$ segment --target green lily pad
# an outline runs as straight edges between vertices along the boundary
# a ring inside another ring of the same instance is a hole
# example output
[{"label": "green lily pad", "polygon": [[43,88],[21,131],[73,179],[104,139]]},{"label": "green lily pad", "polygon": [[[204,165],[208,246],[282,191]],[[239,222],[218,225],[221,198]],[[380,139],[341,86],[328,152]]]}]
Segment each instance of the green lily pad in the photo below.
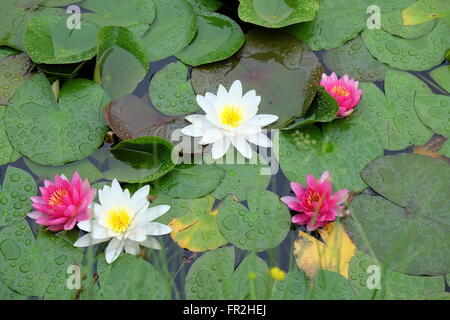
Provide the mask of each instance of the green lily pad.
[{"label": "green lily pad", "polygon": [[28,158],[24,158],[24,162],[33,173],[41,179],[54,180],[56,174],[60,175],[63,174],[70,180],[76,170],[80,176],[83,180],[88,179],[91,184],[103,178],[102,174],[99,170],[92,162],[87,159],[77,161],[60,166],[53,166],[41,165],[32,161]]},{"label": "green lily pad", "polygon": [[[232,275],[233,290],[231,292],[227,292],[230,296],[231,299],[244,300],[256,299],[260,300],[267,299],[267,297],[270,293],[270,286],[269,269],[266,263],[254,253],[252,252],[245,257],[243,261],[241,261],[235,270]],[[254,274],[255,278],[254,281],[249,279],[250,272]],[[253,289],[250,283],[250,281],[253,281]]]},{"label": "green lily pad", "polygon": [[439,151],[439,153],[447,157],[448,158],[450,158],[450,142],[448,139],[443,145]]},{"label": "green lily pad", "polygon": [[221,1],[217,0],[187,0],[187,2],[189,2],[193,8],[197,13],[205,12],[212,12],[218,10],[223,4]]},{"label": "green lily pad", "polygon": [[379,268],[380,272],[380,289],[376,293],[376,299],[392,299],[397,300],[401,299],[410,300],[410,299],[417,300],[425,299],[432,297],[436,294],[444,293],[444,282],[442,277],[413,276],[393,271],[389,269],[385,269],[385,266],[374,258],[361,251],[356,251],[355,256],[351,259],[349,269],[349,281],[354,291],[360,296],[364,294],[369,298],[373,296],[375,289],[371,290],[367,288],[367,284],[369,277],[372,273],[367,272],[369,266],[375,266]]},{"label": "green lily pad", "polygon": [[304,117],[297,119],[282,130],[288,130],[305,126],[317,122],[329,122],[335,119],[339,111],[339,106],[336,100],[326,91],[324,87],[320,86],[319,85],[317,93],[310,107]]},{"label": "green lily pad", "polygon": [[19,1],[7,1],[0,4],[0,15],[2,18],[0,24],[0,45],[6,45],[24,52],[25,50],[23,39],[27,24],[28,21],[36,17],[50,15],[59,15],[62,17],[67,17],[66,11],[59,8],[49,8],[43,3],[38,4],[38,3],[27,0],[21,0]]},{"label": "green lily pad", "polygon": [[197,17],[191,5],[184,0],[153,0],[156,7],[156,19],[150,27],[149,31],[143,35],[142,40],[148,51],[149,61],[156,61],[170,56],[178,52],[186,47],[196,35],[197,27]]},{"label": "green lily pad", "polygon": [[223,158],[213,161],[212,157],[210,153],[204,157],[206,163],[210,163],[215,166],[225,171],[225,176],[221,184],[210,194],[217,199],[224,199],[226,196],[231,195],[235,196],[239,201],[243,201],[247,199],[247,191],[254,188],[265,190],[271,179],[270,170],[265,159],[254,152],[251,160],[245,158],[234,149],[230,149]]},{"label": "green lily pad", "polygon": [[3,182],[3,184],[0,190],[0,226],[8,226],[20,221],[32,210],[30,197],[37,195],[37,186],[32,176],[25,171],[11,166],[8,166]]},{"label": "green lily pad", "polygon": [[174,116],[183,115],[196,112],[200,108],[196,101],[195,94],[191,84],[191,79],[187,80],[188,71],[188,67],[180,62],[175,62],[166,65],[165,67],[154,75],[149,86],[149,93],[151,100],[156,108],[162,113],[168,116]]},{"label": "green lily pad", "polygon": [[4,58],[0,60],[0,106],[6,106],[10,99],[14,94],[32,74],[29,71],[33,63],[30,59],[26,54],[20,54],[18,55],[12,55]]},{"label": "green lily pad", "polygon": [[101,27],[106,26],[121,26],[133,28],[137,26],[143,28],[144,31],[148,29],[149,25],[155,20],[155,6],[153,1],[143,0],[129,0],[125,2],[120,0],[86,0],[81,4],[84,8],[89,10],[92,12],[84,12],[82,15],[83,19],[93,22]]},{"label": "green lily pad", "polygon": [[233,272],[234,266],[235,255],[233,247],[225,247],[210,251],[205,253],[196,260],[190,268],[186,277],[185,284],[186,299],[198,299],[202,300],[206,299],[211,300],[225,299],[223,286],[225,280],[231,276]]},{"label": "green lily pad", "polygon": [[194,252],[200,252],[217,249],[219,247],[226,244],[228,241],[223,237],[218,228],[217,219],[217,211],[211,211],[215,200],[212,196],[208,196],[206,197],[192,200],[192,204],[186,214],[181,217],[173,219],[169,224],[172,229],[171,236],[174,241],[181,247]]},{"label": "green lily pad", "polygon": [[427,22],[423,24],[411,26],[407,26],[403,25],[402,15],[401,11],[397,11],[386,12],[381,15],[381,28],[386,31],[393,35],[398,36],[402,38],[409,39],[414,39],[425,35],[432,31],[433,28],[435,27],[436,21]]},{"label": "green lily pad", "polygon": [[311,21],[287,27],[285,30],[302,40],[308,43],[309,47],[313,50],[320,50],[324,49],[329,50],[344,45],[347,41],[356,37],[365,27],[367,18],[366,11],[368,5],[366,1],[356,0],[319,0],[319,8],[316,17]]},{"label": "green lily pad", "polygon": [[356,296],[348,280],[338,273],[333,272],[328,270],[319,270],[316,275],[314,279],[312,295],[312,299],[317,300],[350,300],[355,298]]},{"label": "green lily pad", "polygon": [[25,296],[21,295],[10,289],[0,281],[0,299],[3,300],[25,300],[28,298]]},{"label": "green lily pad", "polygon": [[309,280],[303,270],[297,269],[286,274],[284,281],[279,282],[276,284],[275,291],[271,299],[276,300],[307,300],[311,299],[312,292]]},{"label": "green lily pad", "polygon": [[193,210],[195,211],[199,206],[199,204],[203,204],[203,201],[197,201],[204,198],[194,199],[176,199],[162,192],[160,192],[153,187],[150,191],[150,196],[157,196],[156,199],[152,200],[150,207],[161,205],[170,205],[169,211],[164,214],[156,219],[155,221],[160,223],[167,224],[172,220],[176,218],[179,218],[185,215],[190,211]]},{"label": "green lily pad", "polygon": [[144,78],[148,70],[148,59],[147,50],[142,41],[131,31],[125,27],[105,26],[100,29],[97,35],[97,60],[98,70],[101,80],[101,85],[110,96],[113,101],[134,90],[139,82]]},{"label": "green lily pad", "polygon": [[106,260],[103,255],[99,256],[98,261],[98,270],[100,286],[99,294],[98,298],[109,300],[123,300],[127,299],[136,300],[165,300],[170,299],[171,295],[169,281],[160,275],[160,274],[151,264],[139,257],[128,254],[121,254],[111,265],[107,264]]},{"label": "green lily pad", "polygon": [[15,161],[20,158],[21,155],[16,151],[14,149],[12,146],[6,133],[5,127],[3,119],[4,115],[6,111],[6,108],[2,107],[0,107],[0,150],[2,150],[2,153],[0,155],[0,165],[5,164],[7,164]]},{"label": "green lily pad", "polygon": [[449,44],[448,35],[450,26],[439,20],[433,30],[428,34],[419,38],[410,40],[400,38],[392,35],[381,29],[367,29],[362,33],[362,37],[371,54],[378,60],[389,65],[394,68],[405,70],[422,71],[427,70],[440,64],[445,58],[445,54]]},{"label": "green lily pad", "polygon": [[0,231],[0,262],[1,269],[0,276],[0,280],[10,288],[20,294],[27,296],[31,296],[44,297],[44,299],[67,299],[74,298],[77,292],[76,289],[68,289],[66,282],[67,280],[67,269],[69,265],[76,265],[81,263],[83,256],[83,250],[79,248],[74,247],[73,244],[53,234],[47,233],[41,227],[36,241],[30,228],[24,219],[16,224],[5,228]]},{"label": "green lily pad", "polygon": [[319,4],[317,0],[241,0],[238,9],[239,18],[243,21],[270,28],[278,28],[297,23],[313,20],[319,7]]},{"label": "green lily pad", "polygon": [[217,93],[218,83],[223,85],[228,89],[237,78],[242,81],[244,92],[254,89],[257,95],[261,95],[261,101],[258,113],[278,115],[278,119],[271,127],[283,127],[296,118],[304,115],[312,102],[320,82],[323,69],[318,59],[306,44],[292,36],[279,30],[253,29],[247,33],[245,45],[237,54],[225,61],[204,66],[193,68],[192,73],[192,84],[196,93],[202,95],[206,92]]},{"label": "green lily pad", "polygon": [[402,10],[402,16],[404,25],[412,25],[421,24],[434,19],[440,18],[450,25],[450,11],[447,0],[418,0],[409,7]]},{"label": "green lily pad", "polygon": [[96,38],[99,27],[93,23],[81,21],[81,29],[68,29],[66,23],[67,18],[57,15],[47,16],[39,16],[29,21],[24,36],[25,49],[30,57],[35,63],[58,64],[75,63],[90,59],[96,55]]},{"label": "green lily pad", "polygon": [[21,52],[17,50],[6,46],[2,46],[1,48],[0,46],[0,59],[2,59],[9,56],[18,54]]},{"label": "green lily pad", "polygon": [[447,138],[450,138],[450,96],[441,95],[433,94],[421,94],[415,96],[414,103],[415,109],[421,121],[435,132],[444,136]]},{"label": "green lily pad", "polygon": [[368,50],[362,39],[358,36],[341,47],[325,52],[323,56],[323,60],[325,65],[340,76],[348,74],[350,78],[354,78],[360,81],[380,81],[384,80],[385,72],[388,66],[374,59]]},{"label": "green lily pad", "polygon": [[285,239],[289,230],[291,217],[287,208],[280,200],[278,196],[270,191],[253,189],[248,191],[247,197],[248,209],[240,203],[236,203],[231,197],[226,198],[219,207],[218,220],[219,228],[223,235],[227,239],[233,244],[242,249],[257,252],[276,247]]},{"label": "green lily pad", "polygon": [[439,67],[430,72],[430,75],[432,79],[448,92],[450,92],[450,65],[446,65]]},{"label": "green lily pad", "polygon": [[244,35],[240,27],[235,21],[224,15],[212,12],[208,13],[203,13],[197,14],[198,24],[198,29],[197,34],[190,44],[176,54],[176,57],[184,63],[188,65],[196,66],[217,61],[223,60],[233,55],[244,44]]},{"label": "green lily pad", "polygon": [[42,64],[38,65],[38,69],[43,72],[48,76],[55,77],[59,79],[68,80],[74,78],[80,71],[83,67],[87,61],[83,61],[79,63],[67,64]]},{"label": "green lily pad", "polygon": [[224,178],[225,174],[225,171],[216,167],[204,164],[200,164],[196,165],[182,165],[175,167],[172,171],[155,181],[155,187],[158,189],[175,198],[198,198],[210,193],[217,188]]},{"label": "green lily pad", "polygon": [[164,175],[175,167],[175,162],[172,161],[172,153],[173,145],[164,139],[157,137],[140,137],[133,140],[129,140],[121,141],[110,150],[116,160],[109,164],[110,168],[103,173],[106,178],[112,180],[115,178],[119,181],[129,182],[132,183],[153,181]]},{"label": "green lily pad", "polygon": [[28,80],[16,93],[9,103],[5,117],[6,131],[14,148],[19,152],[39,164],[52,165],[61,165],[67,162],[83,159],[93,153],[100,145],[107,130],[106,124],[101,111],[109,99],[103,90],[92,81],[85,79],[74,79],[64,83],[57,103],[49,83],[43,74],[37,74]]},{"label": "green lily pad", "polygon": [[449,249],[447,243],[448,219],[445,215],[432,213],[427,209],[419,217],[419,209],[401,207],[379,196],[361,195],[354,198],[351,203],[350,210],[351,214],[344,222],[345,229],[359,250],[373,254],[381,261],[388,265],[392,270],[413,275],[441,275],[448,272],[449,260]]},{"label": "green lily pad", "polygon": [[337,189],[350,189],[358,192],[363,190],[368,186],[361,180],[360,172],[368,162],[382,155],[383,151],[382,142],[374,127],[366,121],[356,121],[357,117],[352,114],[348,119],[337,119],[332,122],[323,124],[323,133],[314,125],[291,131],[281,131],[280,136],[279,161],[281,169],[288,179],[306,185],[306,178],[307,172],[317,178],[325,171],[329,171],[333,181],[333,186]]}]

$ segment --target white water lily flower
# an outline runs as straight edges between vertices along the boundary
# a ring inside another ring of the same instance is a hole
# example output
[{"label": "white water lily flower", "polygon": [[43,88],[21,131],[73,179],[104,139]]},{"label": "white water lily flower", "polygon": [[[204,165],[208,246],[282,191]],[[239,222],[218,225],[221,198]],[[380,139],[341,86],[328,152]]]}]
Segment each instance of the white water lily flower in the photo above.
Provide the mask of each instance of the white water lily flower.
[{"label": "white water lily flower", "polygon": [[129,254],[137,255],[140,250],[140,245],[151,248],[157,249],[161,249],[159,242],[151,236],[163,235],[171,232],[172,230],[169,226],[152,221],[168,211],[171,207],[167,205],[161,205],[148,208],[149,202],[147,198],[150,190],[149,185],[144,186],[135,192],[131,198],[128,190],[122,190],[118,181],[114,179],[111,186],[106,186],[98,192],[100,204],[94,203],[91,212],[91,219],[77,223],[79,228],[89,233],[77,240],[74,245],[78,247],[85,247],[110,240],[105,252],[107,262],[110,263],[114,261],[124,249]]},{"label": "white water lily flower", "polygon": [[252,158],[252,151],[248,142],[264,147],[272,147],[272,142],[268,137],[261,133],[263,127],[274,122],[279,118],[275,115],[261,114],[257,115],[259,104],[262,98],[256,95],[255,90],[249,91],[242,96],[242,85],[240,81],[236,79],[231,86],[229,92],[220,84],[216,96],[208,91],[205,96],[197,95],[196,101],[206,114],[202,115],[195,114],[186,116],[186,118],[191,124],[181,129],[183,134],[194,137],[201,137],[200,144],[213,144],[212,149],[212,155],[213,159],[219,159],[226,153],[231,144],[246,158]]}]

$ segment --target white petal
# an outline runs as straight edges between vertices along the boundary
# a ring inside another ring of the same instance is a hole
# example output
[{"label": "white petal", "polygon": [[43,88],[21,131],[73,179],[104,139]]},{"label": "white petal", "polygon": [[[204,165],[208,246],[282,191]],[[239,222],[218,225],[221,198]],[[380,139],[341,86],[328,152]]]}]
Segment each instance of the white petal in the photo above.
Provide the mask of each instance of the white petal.
[{"label": "white petal", "polygon": [[126,239],[124,243],[124,248],[126,253],[127,253],[135,255],[139,254],[140,250],[139,243],[135,241],[128,239]]},{"label": "white petal", "polygon": [[147,198],[148,195],[150,190],[150,186],[149,185],[145,185],[136,191],[131,198],[131,200],[133,207],[134,211],[137,212],[141,210],[144,206],[149,204],[149,202]]},{"label": "white petal", "polygon": [[93,226],[92,236],[96,239],[107,238],[112,236],[112,234],[109,229],[104,227],[97,223]]},{"label": "white petal", "polygon": [[214,104],[209,100],[203,96],[199,95],[197,95],[196,98],[197,103],[206,114],[214,112]]},{"label": "white petal", "polygon": [[225,138],[215,141],[212,147],[212,158],[215,160],[221,158],[227,152],[229,148],[231,143],[231,139],[228,137],[223,137]]},{"label": "white petal", "polygon": [[140,242],[145,240],[148,233],[146,229],[146,225],[138,225],[131,229],[127,235],[128,238],[135,241]]},{"label": "white petal", "polygon": [[222,130],[221,130],[217,128],[211,128],[207,130],[206,130],[202,138],[199,142],[199,144],[209,144],[214,142],[223,138],[223,135]]},{"label": "white petal", "polygon": [[122,189],[117,179],[114,179],[111,186],[111,197],[112,195],[113,199],[117,199],[117,197],[118,197],[122,198],[123,194]]},{"label": "white petal", "polygon": [[232,142],[236,149],[246,158],[250,159],[252,156],[252,150],[250,146],[245,139],[245,138],[237,136],[235,136],[234,138],[233,136]]},{"label": "white petal", "polygon": [[196,124],[189,125],[185,127],[181,130],[182,133],[188,136],[197,137],[201,137],[203,134],[203,129],[201,124],[199,123],[194,123]]},{"label": "white petal", "polygon": [[161,246],[160,244],[155,238],[151,237],[146,237],[148,238],[144,241],[139,243],[141,245],[146,247],[151,248],[158,250],[161,250]]},{"label": "white petal", "polygon": [[157,206],[148,208],[143,215],[143,216],[142,220],[148,222],[152,221],[156,219],[170,210],[171,207],[168,205],[159,205]]},{"label": "white petal", "polygon": [[261,132],[262,128],[256,125],[252,125],[247,123],[244,123],[238,127],[235,128],[234,132],[241,135],[250,134],[255,134]]},{"label": "white petal", "polygon": [[244,109],[244,119],[247,120],[252,118],[257,114],[259,105],[261,100],[261,96],[256,96],[256,91],[252,90],[248,92],[242,97],[242,106]]},{"label": "white petal", "polygon": [[152,235],[154,236],[158,235],[162,235],[170,233],[172,230],[172,228],[164,224],[155,222],[150,222],[146,224],[146,230],[148,235]]},{"label": "white petal", "polygon": [[[228,98],[228,93],[224,86],[220,84],[218,88],[217,95],[217,100],[223,101],[226,101]],[[217,106],[217,101],[216,102],[216,108]]]},{"label": "white petal", "polygon": [[94,221],[90,219],[84,221],[82,221],[77,224],[78,228],[82,230],[87,232],[91,232],[92,228],[92,226],[94,223]]},{"label": "white petal", "polygon": [[92,234],[88,233],[77,240],[74,244],[74,246],[79,247],[86,247],[97,244],[98,243],[104,242],[110,239],[111,238],[97,239],[92,238]]},{"label": "white petal", "polygon": [[189,115],[185,117],[186,120],[194,124],[195,123],[201,122],[205,119],[205,115],[195,114],[191,115]]},{"label": "white petal", "polygon": [[123,249],[124,241],[119,240],[116,238],[112,238],[107,247],[106,248],[105,252],[106,260],[108,264],[112,263],[119,256]]},{"label": "white petal", "polygon": [[239,80],[235,80],[232,84],[229,90],[229,94],[234,98],[241,98],[242,96],[242,85],[240,81]]},{"label": "white petal", "polygon": [[257,134],[251,135],[247,135],[246,138],[249,142],[259,146],[267,148],[272,146],[272,141],[266,136],[263,134],[259,133]]},{"label": "white petal", "polygon": [[206,92],[205,94],[205,98],[207,99],[214,105],[217,99],[217,96],[214,94],[210,92]]},{"label": "white petal", "polygon": [[274,115],[266,114],[259,114],[250,119],[245,123],[248,125],[253,125],[261,127],[263,127],[278,120],[278,116]]}]

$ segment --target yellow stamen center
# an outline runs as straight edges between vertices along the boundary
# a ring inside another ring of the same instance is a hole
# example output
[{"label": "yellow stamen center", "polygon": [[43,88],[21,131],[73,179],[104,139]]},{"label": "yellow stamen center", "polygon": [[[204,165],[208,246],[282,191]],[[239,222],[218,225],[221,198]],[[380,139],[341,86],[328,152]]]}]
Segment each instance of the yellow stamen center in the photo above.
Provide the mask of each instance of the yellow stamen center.
[{"label": "yellow stamen center", "polygon": [[54,192],[53,192],[48,202],[49,205],[53,207],[54,206],[63,204],[63,198],[64,196],[69,194],[68,190],[64,189],[60,189]]},{"label": "yellow stamen center", "polygon": [[114,231],[119,233],[122,232],[126,231],[131,221],[131,217],[128,210],[122,207],[117,207],[112,209],[108,210],[108,218],[107,222],[110,228]]},{"label": "yellow stamen center", "polygon": [[331,90],[332,92],[338,94],[336,95],[348,97],[350,94],[349,90],[346,88],[340,85],[336,85],[338,86],[334,86]]},{"label": "yellow stamen center", "polygon": [[243,117],[243,112],[242,108],[238,106],[226,105],[225,106],[220,113],[220,118],[221,122],[225,125],[233,128],[238,126],[241,124]]}]

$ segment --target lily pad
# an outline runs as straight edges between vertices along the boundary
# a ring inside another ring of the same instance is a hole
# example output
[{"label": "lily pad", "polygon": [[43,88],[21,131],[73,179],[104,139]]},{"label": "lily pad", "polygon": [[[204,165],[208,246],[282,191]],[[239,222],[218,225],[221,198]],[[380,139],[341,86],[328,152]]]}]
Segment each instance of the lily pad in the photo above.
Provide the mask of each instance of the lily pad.
[{"label": "lily pad", "polygon": [[216,93],[218,84],[222,84],[228,89],[234,80],[239,79],[243,82],[243,91],[256,90],[256,94],[261,96],[261,101],[258,112],[262,114],[274,114],[280,118],[270,127],[283,127],[296,118],[304,115],[314,98],[319,84],[323,69],[318,59],[305,43],[288,34],[278,30],[254,29],[247,33],[245,45],[237,54],[225,61],[204,66],[193,68],[192,73],[192,84],[196,93],[202,95],[206,92]]},{"label": "lily pad", "polygon": [[143,0],[129,0],[125,2],[120,0],[86,0],[81,4],[84,8],[89,10],[92,12],[84,12],[82,15],[83,19],[93,22],[101,27],[106,26],[114,26],[135,27],[138,25],[146,31],[155,18],[155,6],[153,1]]},{"label": "lily pad", "polygon": [[56,15],[47,15],[34,18],[28,22],[24,37],[25,48],[30,57],[35,63],[58,64],[75,63],[90,59],[96,55],[96,38],[99,27],[93,23],[82,21],[80,29],[68,29],[66,23],[67,18]]},{"label": "lily pad", "polygon": [[[268,295],[271,294],[270,289],[271,289],[270,284],[269,269],[266,263],[254,253],[252,252],[245,257],[243,261],[241,261],[235,270],[232,275],[233,290],[230,294],[231,299],[243,300],[258,299],[267,299]],[[254,273],[255,279],[253,280],[249,280],[249,274]],[[250,281],[253,281],[253,290],[250,282]]]},{"label": "lily pad", "polygon": [[386,269],[385,266],[374,258],[361,251],[357,251],[352,259],[350,263],[349,274],[350,284],[359,297],[365,293],[368,298],[372,298],[375,290],[371,290],[367,288],[368,279],[371,274],[367,272],[369,266],[377,266],[381,272],[380,276],[380,288],[376,293],[375,299],[392,299],[396,300],[403,299],[407,300],[411,299],[418,300],[426,299],[432,297],[436,294],[444,294],[444,282],[442,277],[412,276]]},{"label": "lily pad", "polygon": [[312,295],[311,298],[317,300],[350,300],[355,298],[356,296],[348,280],[338,273],[333,272],[328,270],[320,270],[314,278]]},{"label": "lily pad", "polygon": [[364,121],[357,121],[343,118],[323,125],[323,133],[314,125],[291,131],[281,131],[280,136],[279,161],[281,169],[288,179],[306,185],[306,177],[307,173],[311,174],[316,177],[320,177],[323,172],[328,170],[333,180],[333,186],[337,189],[350,189],[358,192],[364,190],[367,186],[361,179],[359,173],[369,161],[383,155],[383,148],[381,139],[372,125]]},{"label": "lily pad", "polygon": [[184,127],[186,123],[183,118],[168,117],[162,114],[152,105],[147,96],[142,98],[132,95],[127,95],[105,106],[104,113],[107,121],[111,128],[118,137],[123,140],[128,140],[143,136],[158,136],[170,141],[172,133],[175,129]]},{"label": "lily pad", "polygon": [[371,54],[378,60],[389,65],[394,68],[405,70],[421,71],[426,70],[441,64],[444,59],[449,44],[448,35],[450,26],[439,20],[433,30],[428,34],[419,38],[410,40],[400,38],[392,35],[381,29],[367,29],[362,33],[362,37]]},{"label": "lily pad", "polygon": [[358,36],[341,47],[325,52],[323,56],[323,60],[325,65],[340,76],[347,74],[352,78],[361,81],[383,81],[386,69],[389,67],[373,58],[362,39]]},{"label": "lily pad", "polygon": [[297,23],[313,20],[319,7],[319,4],[317,0],[241,0],[238,9],[239,18],[243,21],[270,28],[278,28]]},{"label": "lily pad", "polygon": [[9,56],[13,55],[20,54],[20,51],[17,50],[6,46],[2,46],[1,48],[0,46],[0,59],[2,59]]},{"label": "lily pad", "polygon": [[102,174],[99,170],[92,162],[87,159],[77,161],[60,166],[53,166],[41,165],[32,161],[28,158],[24,158],[25,163],[31,171],[42,180],[44,179],[53,180],[56,174],[60,175],[63,174],[70,179],[76,170],[80,176],[83,180],[88,179],[91,184],[103,178]]},{"label": "lily pad", "polygon": [[172,160],[172,153],[173,145],[161,138],[157,137],[140,137],[133,140],[129,140],[121,141],[111,149],[111,153],[117,161],[113,161],[109,164],[110,168],[103,173],[106,178],[111,180],[115,178],[119,181],[134,183],[152,181],[157,179],[164,175],[175,167],[175,163]]},{"label": "lily pad", "polygon": [[6,111],[6,108],[0,107],[0,150],[2,150],[2,153],[0,155],[0,165],[5,164],[7,164],[15,161],[21,156],[17,151],[16,152],[12,146],[6,133],[5,127],[3,119],[4,115]]},{"label": "lily pad", "polygon": [[151,100],[156,108],[162,113],[168,116],[178,116],[196,112],[200,108],[196,101],[195,94],[191,84],[191,79],[187,80],[188,72],[188,67],[180,62],[175,62],[167,65],[153,76],[149,88],[149,93]]},{"label": "lily pad", "polygon": [[142,41],[131,31],[125,27],[105,26],[100,29],[97,35],[97,63],[102,86],[110,96],[113,101],[133,91],[137,85],[145,76],[148,70],[148,59],[147,50]]},{"label": "lily pad", "polygon": [[329,122],[335,119],[339,111],[339,106],[336,100],[326,91],[324,87],[320,86],[319,85],[317,93],[310,107],[304,117],[297,119],[282,130],[287,130],[302,127],[317,122]]},{"label": "lily pad", "polygon": [[217,0],[187,0],[191,5],[196,12],[200,13],[205,11],[210,12],[218,10],[223,4],[221,1]]},{"label": "lily pad", "polygon": [[343,45],[349,40],[354,38],[365,28],[367,19],[366,10],[368,6],[367,1],[355,0],[318,0],[319,6],[316,17],[311,21],[287,27],[285,30],[307,43],[311,49],[316,51],[324,49],[329,50]]},{"label": "lily pad", "polygon": [[99,299],[114,300],[122,300],[126,299],[137,300],[165,300],[170,299],[171,295],[169,281],[160,275],[160,274],[151,264],[139,257],[128,254],[122,254],[110,265],[106,264],[106,260],[102,254],[98,260],[98,270],[100,286],[99,295]]},{"label": "lily pad", "polygon": [[0,24],[0,45],[6,45],[21,51],[25,50],[23,39],[27,24],[28,21],[36,17],[50,15],[58,15],[67,17],[65,10],[58,8],[49,8],[43,3],[39,4],[35,2],[26,0],[7,1],[0,4],[0,14],[2,18]]},{"label": "lily pad", "polygon": [[447,0],[418,0],[409,7],[402,10],[402,16],[404,25],[412,25],[421,24],[434,19],[440,18],[450,25],[450,11]]},{"label": "lily pad", "polygon": [[441,213],[433,213],[425,207],[425,212],[420,213],[419,209],[401,207],[379,196],[361,195],[353,199],[350,208],[351,216],[343,222],[347,231],[359,250],[374,254],[379,260],[384,262],[392,270],[413,275],[441,275],[448,272],[449,260],[449,248],[446,244],[448,231],[448,217]]},{"label": "lily pad", "polygon": [[439,151],[439,153],[443,155],[448,158],[450,158],[450,142],[448,139],[444,144]]},{"label": "lily pad", "polygon": [[0,60],[0,106],[6,106],[9,100],[14,94],[32,74],[29,71],[33,63],[30,59],[26,54],[20,54],[18,55],[12,55],[4,58]]},{"label": "lily pad", "polygon": [[197,17],[191,5],[186,0],[153,0],[156,7],[156,18],[150,28],[142,37],[142,41],[147,48],[150,61],[156,61],[170,56],[178,52],[186,47],[196,35],[197,27]]},{"label": "lily pad", "polygon": [[192,200],[192,205],[185,215],[179,218],[174,219],[168,224],[172,229],[171,236],[174,241],[181,247],[194,252],[199,252],[216,249],[221,246],[226,244],[228,241],[223,237],[218,228],[217,221],[217,210],[211,211],[215,200],[212,196]]},{"label": "lily pad", "polygon": [[199,164],[197,165],[180,165],[176,167],[170,172],[159,179],[155,183],[155,187],[169,195],[175,198],[198,198],[208,194],[215,190],[225,177],[225,171],[216,167],[203,164]]},{"label": "lily pad", "polygon": [[52,76],[61,79],[68,80],[74,78],[80,71],[83,67],[87,61],[83,61],[79,63],[65,64],[42,64],[38,65],[38,69],[43,72],[48,76]]},{"label": "lily pad", "polygon": [[58,103],[56,100],[49,83],[43,74],[37,74],[28,80],[16,93],[9,103],[5,117],[6,131],[14,148],[19,152],[39,164],[52,165],[59,165],[84,158],[95,152],[102,142],[107,129],[102,113],[103,106],[109,101],[108,97],[104,91],[92,81],[85,79],[75,79],[65,82],[61,90]]},{"label": "lily pad", "polygon": [[11,166],[8,166],[3,182],[3,184],[0,190],[0,226],[8,226],[20,221],[32,210],[30,197],[37,195],[37,186],[32,176],[25,171]]},{"label": "lily pad", "polygon": [[176,57],[184,63],[188,65],[196,66],[217,61],[223,60],[233,55],[244,44],[244,35],[240,27],[235,21],[224,15],[212,12],[208,13],[203,13],[197,14],[198,28],[197,34],[190,44],[176,54]]},{"label": "lily pad", "polygon": [[0,232],[0,264],[2,272],[0,272],[0,280],[12,289],[20,294],[31,296],[43,297],[46,299],[70,299],[75,297],[77,290],[71,290],[67,288],[67,269],[69,265],[76,265],[81,263],[83,256],[83,251],[79,248],[74,247],[73,244],[53,234],[47,233],[41,227],[36,241],[30,228],[24,219],[18,223],[3,229]]},{"label": "lily pad", "polygon": [[198,299],[202,300],[206,299],[211,300],[225,299],[223,286],[225,280],[231,276],[233,272],[234,266],[235,255],[233,247],[225,247],[210,251],[205,253],[196,260],[190,268],[186,277],[185,284],[186,299]]},{"label": "lily pad", "polygon": [[430,75],[432,79],[448,92],[450,92],[450,65],[446,65],[439,67],[430,72]]},{"label": "lily pad", "polygon": [[436,21],[430,21],[423,24],[411,26],[407,26],[403,25],[402,15],[401,11],[394,11],[386,12],[381,15],[381,28],[386,31],[393,35],[401,37],[401,38],[410,39],[421,37],[429,33],[435,27]]},{"label": "lily pad", "polygon": [[230,149],[223,158],[213,161],[210,153],[204,157],[205,162],[213,165],[225,171],[225,176],[221,184],[210,194],[217,199],[224,199],[227,195],[232,195],[240,201],[243,201],[247,199],[247,191],[254,188],[265,190],[271,179],[271,175],[262,173],[269,170],[266,160],[255,152],[254,152],[251,160],[245,158],[234,149]]},{"label": "lily pad", "polygon": [[415,109],[421,121],[435,132],[444,136],[447,138],[450,138],[450,96],[441,95],[433,94],[421,94],[415,96],[414,103]]},{"label": "lily pad", "polygon": [[276,300],[307,300],[311,299],[312,292],[309,280],[306,275],[301,269],[297,269],[286,274],[284,281],[280,282],[276,284],[275,291],[271,299]]},{"label": "lily pad", "polygon": [[10,289],[0,281],[0,299],[3,300],[25,300],[28,298],[25,296],[21,295]]},{"label": "lily pad", "polygon": [[291,224],[289,211],[285,205],[283,205],[278,196],[270,191],[253,189],[248,191],[247,197],[248,209],[240,203],[236,203],[231,197],[226,198],[219,207],[218,220],[219,229],[227,240],[241,249],[257,252],[276,247],[285,239],[289,230]]}]

